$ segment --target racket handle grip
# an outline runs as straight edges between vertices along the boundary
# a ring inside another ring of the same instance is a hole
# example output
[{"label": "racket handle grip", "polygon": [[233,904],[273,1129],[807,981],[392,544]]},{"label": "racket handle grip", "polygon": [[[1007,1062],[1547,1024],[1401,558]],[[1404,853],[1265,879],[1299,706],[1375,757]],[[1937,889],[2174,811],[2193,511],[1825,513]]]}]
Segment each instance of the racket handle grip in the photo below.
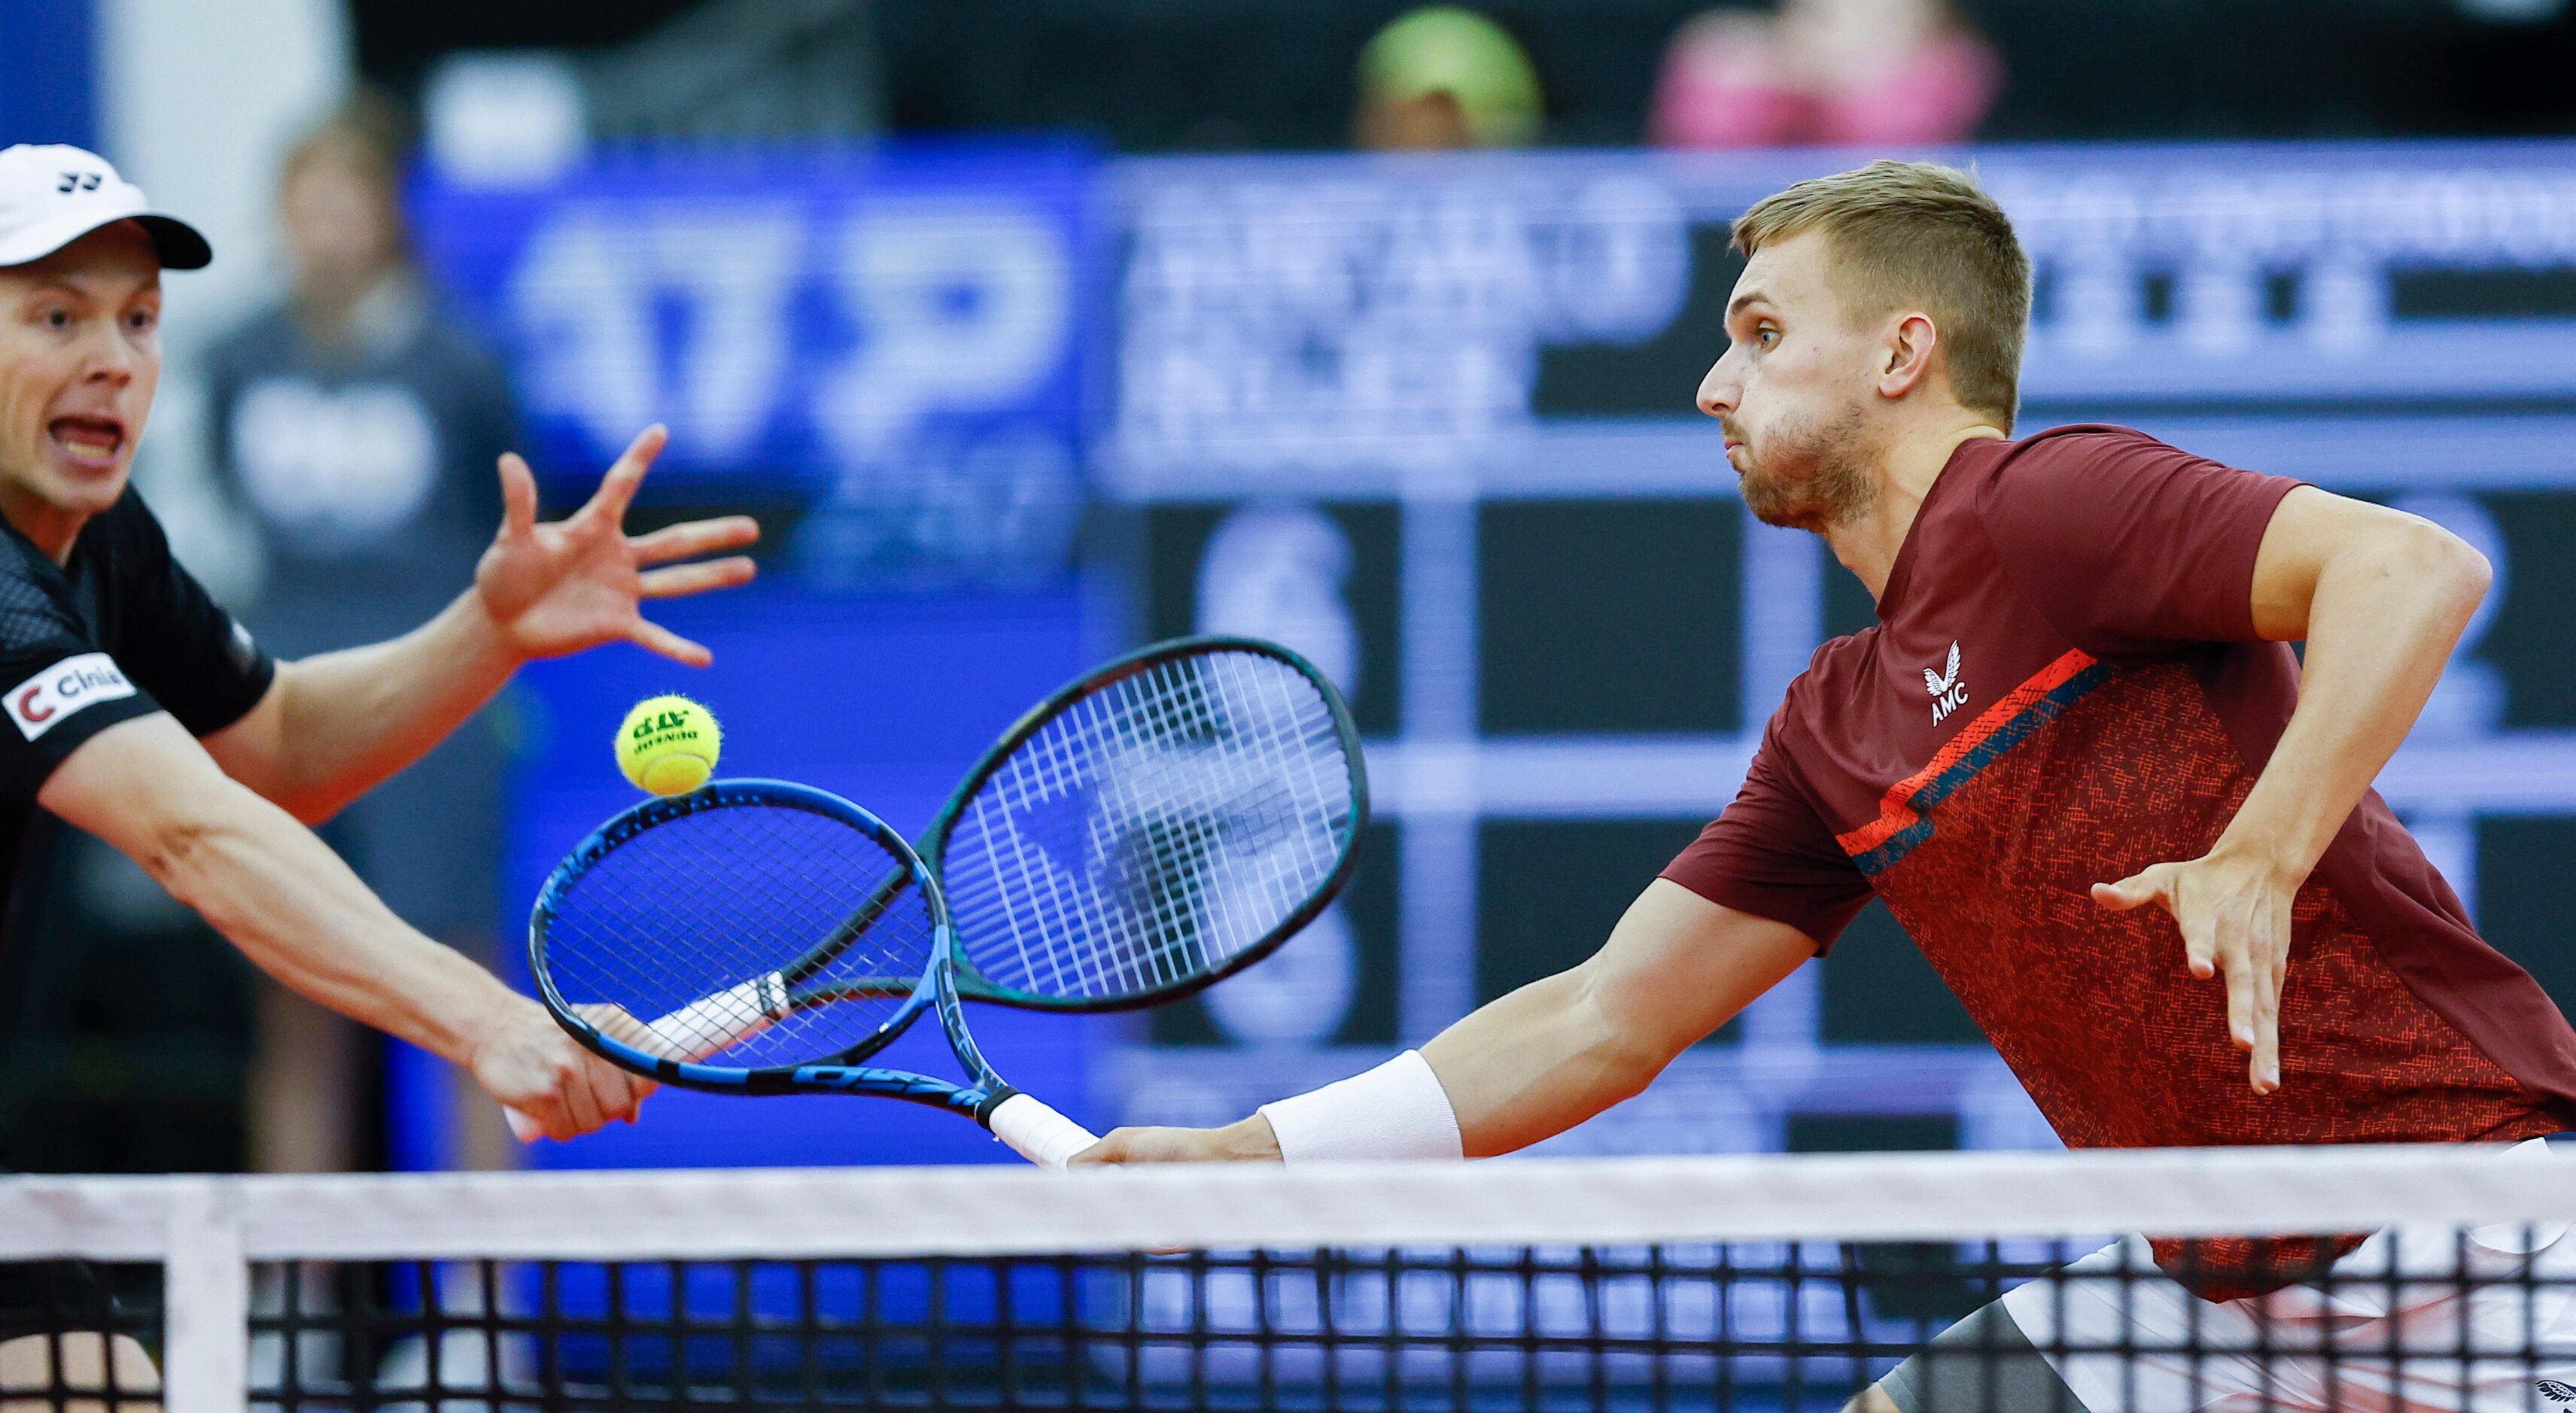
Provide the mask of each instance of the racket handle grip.
[{"label": "racket handle grip", "polygon": [[704,998],[647,1023],[645,1028],[678,1058],[693,1062],[724,1050],[764,1030],[790,1013],[786,984],[780,975],[772,972]]},{"label": "racket handle grip", "polygon": [[[789,1013],[786,984],[778,973],[770,973],[701,999],[643,1025],[651,1040],[668,1049],[674,1058],[693,1061],[721,1051],[764,1030]],[[511,1133],[522,1143],[531,1143],[544,1135],[537,1121],[515,1109],[504,1109]],[[616,1038],[631,1044],[643,1037],[621,1032]]]},{"label": "racket handle grip", "polygon": [[1050,1107],[1024,1093],[1012,1092],[994,1105],[984,1117],[985,1124],[998,1139],[1043,1169],[1065,1172],[1072,1157],[1096,1143],[1097,1137]]}]

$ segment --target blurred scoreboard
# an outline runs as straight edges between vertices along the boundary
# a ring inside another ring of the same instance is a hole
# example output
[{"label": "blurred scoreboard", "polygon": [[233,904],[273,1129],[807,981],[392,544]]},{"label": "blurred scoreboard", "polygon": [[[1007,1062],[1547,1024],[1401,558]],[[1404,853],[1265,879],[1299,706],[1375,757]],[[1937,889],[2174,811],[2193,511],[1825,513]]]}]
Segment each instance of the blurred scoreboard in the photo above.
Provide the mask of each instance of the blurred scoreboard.
[{"label": "blurred scoreboard", "polygon": [[[1864,153],[1725,157],[1577,154],[1425,160],[1178,160],[1122,166],[1116,393],[1093,461],[1101,495],[1126,507],[1137,636],[1215,629],[1276,635],[1335,667],[1369,737],[1380,819],[1362,878],[1335,916],[1201,1003],[1167,1012],[1101,1069],[1129,1121],[1208,1121],[1355,1070],[1502,992],[1588,955],[1643,884],[1732,796],[1767,715],[1820,639],[1873,621],[1867,593],[1809,537],[1752,522],[1692,393],[1723,344],[1731,216],[1789,182],[1856,164]],[[2501,945],[2576,1009],[2575,891],[2561,862],[2576,839],[2576,633],[2576,146],[2527,145],[1990,149],[1967,155],[2012,213],[2039,270],[2021,430],[2074,421],[2122,421],[2213,457],[2404,505],[2462,532],[2498,565],[2499,587],[2383,789]],[[1873,907],[1827,963],[1810,967],[1611,1116],[1549,1145],[1555,1152],[2044,1145],[2054,1141],[2023,1093],[1883,909]]]}]

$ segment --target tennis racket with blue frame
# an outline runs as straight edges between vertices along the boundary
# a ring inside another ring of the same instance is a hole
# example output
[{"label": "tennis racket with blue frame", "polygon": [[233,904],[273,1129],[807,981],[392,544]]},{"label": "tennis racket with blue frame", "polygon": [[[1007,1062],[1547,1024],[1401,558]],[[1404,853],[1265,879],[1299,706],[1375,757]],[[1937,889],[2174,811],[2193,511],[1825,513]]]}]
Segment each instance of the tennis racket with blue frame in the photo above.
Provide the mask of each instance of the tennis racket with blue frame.
[{"label": "tennis racket with blue frame", "polygon": [[[854,1092],[934,1104],[971,1115],[1032,1160],[1058,1168],[1092,1136],[996,1076],[972,1043],[962,999],[1060,1011],[1122,1010],[1184,996],[1266,956],[1329,904],[1349,878],[1368,804],[1365,773],[1348,709],[1318,671],[1288,650],[1254,639],[1201,637],[1155,645],[1085,675],[1020,719],[968,774],[915,850],[874,816],[835,795],[783,782],[733,780],[628,810],[583,842],[547,882],[531,920],[530,961],[542,998],[573,1035],[611,1061],[666,1083],[733,1093]],[[964,1084],[863,1064],[926,1013],[938,1015],[965,1077]]]}]

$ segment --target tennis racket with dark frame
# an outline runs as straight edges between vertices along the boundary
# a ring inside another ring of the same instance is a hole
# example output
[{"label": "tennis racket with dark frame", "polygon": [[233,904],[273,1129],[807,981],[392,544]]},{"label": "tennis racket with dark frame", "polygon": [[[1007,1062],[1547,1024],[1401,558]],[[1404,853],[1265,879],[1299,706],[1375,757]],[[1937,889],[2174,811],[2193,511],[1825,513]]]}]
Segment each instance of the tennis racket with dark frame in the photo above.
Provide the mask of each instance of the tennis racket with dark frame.
[{"label": "tennis racket with dark frame", "polygon": [[[825,792],[783,782],[729,781],[629,809],[584,841],[547,882],[531,918],[530,965],[545,1003],[578,1040],[610,1061],[663,1082],[730,1093],[859,1092],[967,1112],[1033,1161],[1058,1168],[1092,1136],[1002,1081],[974,1047],[962,1000],[1072,1013],[1132,1009],[1186,996],[1265,957],[1327,907],[1348,880],[1368,806],[1365,772],[1349,710],[1322,675],[1293,652],[1253,638],[1198,637],[1157,644],[1084,675],[1025,715],[973,766],[914,849],[869,812]],[[925,1013],[938,1014],[966,1083],[863,1064]]]}]

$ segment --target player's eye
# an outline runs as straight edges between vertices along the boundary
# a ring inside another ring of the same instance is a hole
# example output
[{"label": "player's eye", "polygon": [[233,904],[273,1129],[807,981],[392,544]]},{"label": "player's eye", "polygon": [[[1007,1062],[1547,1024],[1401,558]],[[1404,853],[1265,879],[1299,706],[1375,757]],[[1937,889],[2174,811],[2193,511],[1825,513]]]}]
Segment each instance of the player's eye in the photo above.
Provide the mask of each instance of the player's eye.
[{"label": "player's eye", "polygon": [[45,328],[58,330],[69,328],[73,322],[70,312],[66,309],[56,307],[42,311],[38,317]]},{"label": "player's eye", "polygon": [[138,333],[149,332],[157,323],[157,315],[152,310],[136,310],[129,313],[126,320],[129,330]]},{"label": "player's eye", "polygon": [[1757,331],[1756,339],[1759,346],[1766,349],[1775,345],[1779,337],[1779,331],[1774,327],[1765,324]]}]

